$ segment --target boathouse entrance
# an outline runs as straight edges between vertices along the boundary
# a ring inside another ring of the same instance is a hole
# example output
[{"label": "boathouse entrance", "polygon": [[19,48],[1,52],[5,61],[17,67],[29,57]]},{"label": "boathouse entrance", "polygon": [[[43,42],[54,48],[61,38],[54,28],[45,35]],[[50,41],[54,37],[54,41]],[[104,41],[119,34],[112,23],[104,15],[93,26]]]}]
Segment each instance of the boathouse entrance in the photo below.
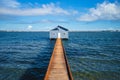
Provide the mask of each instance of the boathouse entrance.
[{"label": "boathouse entrance", "polygon": [[59,32],[58,34],[58,38],[61,38],[61,34]]}]

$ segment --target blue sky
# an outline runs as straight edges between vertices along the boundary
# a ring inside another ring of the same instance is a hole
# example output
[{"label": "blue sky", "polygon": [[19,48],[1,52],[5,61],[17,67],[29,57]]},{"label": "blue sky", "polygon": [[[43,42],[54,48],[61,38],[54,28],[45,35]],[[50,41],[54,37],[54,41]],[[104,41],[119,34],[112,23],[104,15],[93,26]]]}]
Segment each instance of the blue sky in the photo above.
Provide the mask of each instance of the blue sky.
[{"label": "blue sky", "polygon": [[120,1],[118,0],[77,0],[1,0],[0,5],[0,30],[4,30],[25,31],[44,31],[49,30],[57,26],[58,25],[60,25],[69,29],[70,30],[88,31],[101,30],[120,30]]}]

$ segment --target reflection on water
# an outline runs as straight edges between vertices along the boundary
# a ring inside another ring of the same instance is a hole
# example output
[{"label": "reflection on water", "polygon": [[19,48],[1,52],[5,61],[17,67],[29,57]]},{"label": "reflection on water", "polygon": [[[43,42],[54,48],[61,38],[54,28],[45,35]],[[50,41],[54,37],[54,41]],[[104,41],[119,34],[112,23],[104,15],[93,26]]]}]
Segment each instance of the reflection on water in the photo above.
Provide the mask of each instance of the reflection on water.
[{"label": "reflection on water", "polygon": [[[69,40],[63,40],[64,46],[66,50],[67,57],[70,65],[74,80],[120,80],[120,76],[119,78],[120,72],[120,33],[118,32],[71,32],[69,36]],[[51,40],[49,40],[49,33],[47,32],[0,32],[0,80],[43,80],[44,76],[46,72],[51,55],[54,45],[55,41]]]}]

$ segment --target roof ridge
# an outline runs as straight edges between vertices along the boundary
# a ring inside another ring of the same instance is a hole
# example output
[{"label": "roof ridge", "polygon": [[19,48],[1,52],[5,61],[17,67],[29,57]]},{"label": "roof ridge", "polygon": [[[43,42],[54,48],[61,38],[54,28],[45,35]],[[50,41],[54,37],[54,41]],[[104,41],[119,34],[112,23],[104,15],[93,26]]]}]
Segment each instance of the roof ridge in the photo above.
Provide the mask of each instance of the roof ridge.
[{"label": "roof ridge", "polygon": [[67,31],[69,30],[63,27],[58,25],[57,27],[65,30]]}]

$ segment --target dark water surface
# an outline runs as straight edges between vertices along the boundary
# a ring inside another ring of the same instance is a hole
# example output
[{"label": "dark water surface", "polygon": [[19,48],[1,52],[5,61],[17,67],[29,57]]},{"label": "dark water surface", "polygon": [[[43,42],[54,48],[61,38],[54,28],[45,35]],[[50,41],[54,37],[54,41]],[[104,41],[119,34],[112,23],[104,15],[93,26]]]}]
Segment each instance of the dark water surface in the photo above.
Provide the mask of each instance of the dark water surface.
[{"label": "dark water surface", "polygon": [[[71,69],[74,79],[75,80],[120,80],[120,32],[71,32],[69,36],[70,36],[69,40],[63,40],[64,48],[65,46],[67,56]],[[55,41],[50,41],[49,38],[49,33],[47,32],[0,32],[0,80],[43,80],[44,76],[46,72],[51,55],[54,45]]]}]

